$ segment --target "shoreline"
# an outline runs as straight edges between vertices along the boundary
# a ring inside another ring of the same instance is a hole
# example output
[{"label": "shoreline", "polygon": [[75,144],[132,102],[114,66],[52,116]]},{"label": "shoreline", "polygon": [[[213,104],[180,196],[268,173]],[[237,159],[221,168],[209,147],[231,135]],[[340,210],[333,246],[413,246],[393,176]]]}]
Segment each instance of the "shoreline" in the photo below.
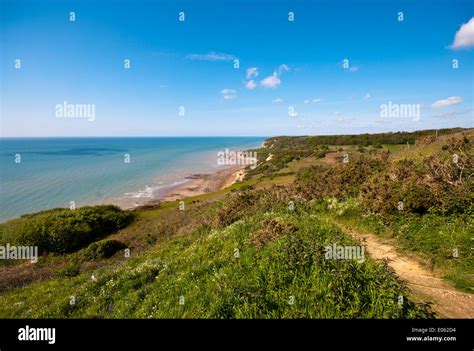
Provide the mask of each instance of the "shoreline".
[{"label": "shoreline", "polygon": [[[189,175],[171,185],[168,185],[158,190],[159,194],[152,198],[148,197],[118,197],[92,201],[82,204],[78,207],[88,206],[107,205],[114,205],[124,210],[133,210],[149,206],[156,206],[161,203],[170,202],[221,190],[243,180],[247,165],[233,165],[225,168],[205,173],[198,173]],[[0,223],[4,223],[30,213],[35,213],[39,211],[32,211],[18,216],[1,220]],[[59,205],[51,208],[59,208]]]},{"label": "shoreline", "polygon": [[[146,178],[129,171],[122,182],[113,176],[111,186],[104,184],[103,179],[97,187],[93,181],[89,184],[80,184],[84,190],[78,195],[76,190],[65,189],[66,195],[54,188],[55,195],[43,194],[47,186],[40,182],[42,192],[35,197],[42,199],[41,204],[30,201],[27,206],[15,205],[15,209],[10,208],[8,213],[3,213],[4,217],[0,221],[2,223],[26,215],[57,208],[69,208],[72,198],[76,208],[87,206],[114,205],[124,210],[131,210],[147,206],[154,206],[160,203],[173,201],[217,191],[230,186],[244,177],[247,164],[239,161],[234,163],[219,163],[219,151],[230,149],[236,152],[242,152],[251,149],[257,149],[263,144],[261,140],[256,141],[243,139],[243,141],[231,141],[240,144],[218,148],[211,143],[212,148],[197,152],[191,151],[187,153],[191,156],[184,157],[181,165],[172,164],[169,171],[162,167],[155,172],[150,172]],[[111,172],[112,176],[119,175],[117,169],[113,168]],[[104,177],[109,175],[98,172],[97,177]],[[216,151],[218,159],[216,164]],[[25,200],[27,194],[22,196]],[[69,171],[67,166],[64,171]],[[78,177],[79,181],[83,177]],[[59,184],[65,188],[64,184]]]},{"label": "shoreline", "polygon": [[145,206],[156,205],[160,203],[170,202],[221,190],[228,187],[241,180],[243,177],[245,165],[239,165],[230,167],[211,173],[194,174],[185,178],[187,181],[178,185],[171,187],[162,195],[156,199],[150,200],[143,205]]},{"label": "shoreline", "polygon": [[208,173],[199,173],[186,176],[184,180],[178,182],[177,184],[164,187],[159,195],[154,198],[142,197],[144,198],[128,198],[124,197],[100,201],[100,204],[110,204],[115,205],[124,210],[132,210],[143,207],[150,206],[155,206],[161,203],[170,202],[221,190],[230,186],[244,179],[246,165],[235,165],[212,172]]}]

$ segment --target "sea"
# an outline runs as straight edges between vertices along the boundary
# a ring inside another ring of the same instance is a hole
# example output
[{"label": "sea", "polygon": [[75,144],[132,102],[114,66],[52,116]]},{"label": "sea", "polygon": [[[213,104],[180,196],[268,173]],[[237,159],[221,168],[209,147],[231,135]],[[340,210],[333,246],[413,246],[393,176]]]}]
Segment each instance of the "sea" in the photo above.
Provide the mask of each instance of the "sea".
[{"label": "sea", "polygon": [[264,137],[119,137],[61,138],[0,138],[0,222],[25,214],[58,207],[78,207],[91,204],[107,203],[122,199],[156,199],[168,189],[186,181],[189,175],[214,172],[224,168],[217,161],[217,154],[226,150],[241,151],[259,147],[265,139]]}]

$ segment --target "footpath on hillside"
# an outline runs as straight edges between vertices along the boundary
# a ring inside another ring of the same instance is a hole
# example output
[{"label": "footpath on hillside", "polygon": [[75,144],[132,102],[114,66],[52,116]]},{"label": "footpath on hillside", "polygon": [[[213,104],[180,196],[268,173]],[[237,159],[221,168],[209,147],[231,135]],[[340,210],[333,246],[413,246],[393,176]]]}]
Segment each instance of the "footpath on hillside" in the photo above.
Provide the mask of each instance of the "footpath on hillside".
[{"label": "footpath on hillside", "polygon": [[336,223],[343,231],[348,233],[355,239],[361,242],[365,247],[367,252],[372,259],[379,260],[386,260],[388,264],[402,280],[404,280],[412,291],[414,299],[419,300],[418,302],[430,302],[434,311],[442,318],[474,318],[474,295],[461,292],[457,290],[436,273],[425,268],[415,259],[401,255],[389,241],[369,232],[361,232],[340,223]]}]

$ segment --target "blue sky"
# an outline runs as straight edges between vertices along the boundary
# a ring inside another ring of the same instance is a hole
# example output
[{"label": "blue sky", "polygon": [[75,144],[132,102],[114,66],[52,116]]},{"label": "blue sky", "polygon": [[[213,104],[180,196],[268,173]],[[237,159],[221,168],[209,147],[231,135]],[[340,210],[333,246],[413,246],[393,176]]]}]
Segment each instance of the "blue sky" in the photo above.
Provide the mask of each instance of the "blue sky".
[{"label": "blue sky", "polygon": [[[305,1],[301,0],[275,1],[264,0],[252,1],[48,1],[0,0],[2,105],[1,136],[104,136],[275,135],[340,134],[474,126],[473,97],[473,42],[474,26],[472,0],[439,0]],[[54,107],[65,102],[95,105],[94,120],[82,118],[57,118]],[[396,104],[416,104],[421,106],[419,118],[380,118],[380,108],[389,102]],[[130,59],[131,69],[124,69],[124,59]],[[185,15],[184,23],[177,20],[181,10]],[[294,21],[287,20],[289,11],[294,12]],[[71,22],[68,15],[75,11],[76,20]],[[21,59],[21,68],[15,68],[16,59]],[[234,68],[234,59],[239,59],[240,68]],[[453,69],[453,60],[458,60],[459,68]],[[403,12],[403,21],[398,21],[398,12]],[[179,113],[181,105],[185,109],[183,117]],[[349,67],[342,65],[345,59],[349,60]]]}]

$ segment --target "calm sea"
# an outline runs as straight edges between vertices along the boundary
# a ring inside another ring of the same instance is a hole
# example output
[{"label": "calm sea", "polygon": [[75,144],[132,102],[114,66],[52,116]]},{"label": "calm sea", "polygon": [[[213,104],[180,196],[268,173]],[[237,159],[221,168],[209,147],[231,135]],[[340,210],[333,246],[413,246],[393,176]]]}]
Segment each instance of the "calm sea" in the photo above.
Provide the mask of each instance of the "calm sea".
[{"label": "calm sea", "polygon": [[119,198],[155,198],[163,189],[184,181],[190,174],[211,172],[223,168],[217,165],[217,152],[227,149],[235,151],[258,147],[263,141],[264,137],[166,137],[148,138],[0,138],[0,222],[23,214],[56,207],[69,207],[72,200],[77,207],[87,204],[106,202],[110,199]]}]

